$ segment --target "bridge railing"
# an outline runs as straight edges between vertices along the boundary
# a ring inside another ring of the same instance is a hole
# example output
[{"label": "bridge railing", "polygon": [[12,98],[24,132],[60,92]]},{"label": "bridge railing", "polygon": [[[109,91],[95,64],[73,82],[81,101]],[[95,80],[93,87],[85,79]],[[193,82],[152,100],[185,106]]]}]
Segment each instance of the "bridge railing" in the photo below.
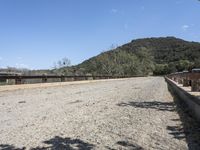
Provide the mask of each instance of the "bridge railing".
[{"label": "bridge railing", "polygon": [[[137,77],[141,77],[139,76],[125,76],[127,75],[122,76],[118,76],[104,75],[98,75],[92,76],[94,75],[85,76],[87,75],[73,76],[57,75],[35,75],[31,76],[27,75],[0,75],[0,81],[4,81],[4,82],[8,83],[9,80],[13,80],[15,82],[12,84],[23,84],[25,80],[28,80],[35,79],[39,80],[43,83],[51,82],[50,79],[56,79],[56,81],[64,82],[67,81],[73,81],[86,80],[90,80],[105,79],[109,79],[124,78]],[[39,82],[34,82],[37,83]],[[33,81],[32,83],[34,83]]]},{"label": "bridge railing", "polygon": [[167,77],[172,80],[178,83],[178,84],[182,84],[184,88],[185,87],[190,87],[191,85],[191,91],[194,92],[200,92],[200,72],[176,72],[178,73],[173,73],[166,76]]}]

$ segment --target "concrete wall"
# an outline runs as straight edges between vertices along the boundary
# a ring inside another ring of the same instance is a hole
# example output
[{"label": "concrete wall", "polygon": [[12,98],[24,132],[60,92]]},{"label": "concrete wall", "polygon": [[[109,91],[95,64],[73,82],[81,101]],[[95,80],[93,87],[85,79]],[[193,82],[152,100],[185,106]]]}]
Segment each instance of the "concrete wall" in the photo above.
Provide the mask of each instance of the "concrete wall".
[{"label": "concrete wall", "polygon": [[200,121],[200,99],[190,94],[181,88],[176,85],[173,81],[168,78],[165,78],[167,82],[171,88],[181,100],[183,100],[187,105],[189,109],[192,113],[195,118],[199,121]]}]

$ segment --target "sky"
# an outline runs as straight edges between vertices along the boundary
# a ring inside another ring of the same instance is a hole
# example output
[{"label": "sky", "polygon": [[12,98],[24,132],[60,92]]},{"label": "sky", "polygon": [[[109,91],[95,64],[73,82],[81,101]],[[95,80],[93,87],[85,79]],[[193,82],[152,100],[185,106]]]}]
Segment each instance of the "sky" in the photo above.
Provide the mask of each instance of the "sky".
[{"label": "sky", "polygon": [[150,37],[160,37],[173,36],[186,40],[200,42],[200,1],[196,0],[0,0],[0,68],[9,66],[21,68],[38,69],[51,69],[56,61],[60,60],[64,57],[70,58],[72,65],[78,64],[85,60],[111,48],[116,45],[120,46],[134,39]]}]

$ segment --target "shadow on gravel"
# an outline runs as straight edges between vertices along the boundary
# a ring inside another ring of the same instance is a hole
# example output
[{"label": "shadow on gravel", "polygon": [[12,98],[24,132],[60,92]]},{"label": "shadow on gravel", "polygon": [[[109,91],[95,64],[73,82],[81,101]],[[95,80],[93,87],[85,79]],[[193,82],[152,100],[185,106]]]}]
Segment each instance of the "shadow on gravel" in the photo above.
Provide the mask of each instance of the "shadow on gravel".
[{"label": "shadow on gravel", "polygon": [[142,147],[136,144],[133,144],[127,141],[118,141],[116,144],[122,147],[116,149],[108,147],[106,147],[106,149],[111,150],[124,149],[124,148],[132,150],[144,150]]},{"label": "shadow on gravel", "polygon": [[143,150],[143,148],[136,144],[132,144],[126,141],[118,141],[117,144],[122,146],[130,148],[132,150]]},{"label": "shadow on gravel", "polygon": [[[94,148],[95,146],[92,144],[87,143],[79,139],[64,138],[57,136],[55,136],[55,137],[49,140],[42,142],[48,146],[42,147],[38,147],[40,146],[33,148],[29,149],[32,150],[90,150]],[[23,150],[27,149],[25,147],[21,148],[18,148],[12,145],[4,144],[5,145],[0,145],[0,150]]]},{"label": "shadow on gravel", "polygon": [[178,119],[172,119],[172,121],[182,121],[180,122],[182,123],[176,126],[167,126],[167,130],[169,131],[169,134],[173,135],[173,137],[177,139],[181,139],[185,138],[187,143],[188,147],[189,150],[200,150],[200,123],[194,118],[192,116],[186,105],[173,91],[170,87],[168,84],[168,89],[172,96],[176,105],[176,110],[180,117],[180,120]]},{"label": "shadow on gravel", "polygon": [[81,100],[77,100],[75,101],[67,103],[70,104],[81,103],[82,101]]},{"label": "shadow on gravel", "polygon": [[26,148],[25,147],[21,148],[16,148],[15,146],[6,144],[0,144],[0,150],[25,150]]},{"label": "shadow on gravel", "polygon": [[[186,140],[188,147],[189,150],[200,150],[200,123],[195,119],[192,116],[186,105],[180,99],[171,89],[169,85],[168,84],[168,89],[171,94],[173,97],[174,102],[161,102],[157,101],[145,102],[135,102],[131,101],[126,103],[123,102],[116,105],[123,107],[130,106],[131,106],[135,108],[150,109],[154,109],[160,111],[175,111],[179,114],[180,118],[181,119],[173,119],[171,120],[177,122],[177,126],[167,126],[167,130],[169,131],[169,134],[173,136],[173,138],[179,139],[179,140],[183,139],[187,139]],[[179,123],[181,120],[181,124]]]},{"label": "shadow on gravel", "polygon": [[152,109],[155,109],[161,111],[175,111],[175,104],[172,102],[161,102],[157,101],[145,102],[135,102],[131,101],[127,103],[120,103],[116,105],[121,106],[132,106],[136,108]]}]

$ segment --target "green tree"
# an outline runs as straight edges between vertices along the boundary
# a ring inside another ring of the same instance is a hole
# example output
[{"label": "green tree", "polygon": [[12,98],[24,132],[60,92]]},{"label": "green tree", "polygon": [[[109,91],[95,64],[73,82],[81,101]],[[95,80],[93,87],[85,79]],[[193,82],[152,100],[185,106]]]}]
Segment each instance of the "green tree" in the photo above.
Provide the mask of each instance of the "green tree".
[{"label": "green tree", "polygon": [[193,63],[189,62],[191,61],[185,60],[179,60],[176,66],[177,70],[177,71],[181,72],[179,71],[188,70],[190,67],[190,65],[191,67]]},{"label": "green tree", "polygon": [[153,71],[154,75],[165,75],[170,73],[170,70],[168,64],[156,64],[155,66],[154,73]]}]

